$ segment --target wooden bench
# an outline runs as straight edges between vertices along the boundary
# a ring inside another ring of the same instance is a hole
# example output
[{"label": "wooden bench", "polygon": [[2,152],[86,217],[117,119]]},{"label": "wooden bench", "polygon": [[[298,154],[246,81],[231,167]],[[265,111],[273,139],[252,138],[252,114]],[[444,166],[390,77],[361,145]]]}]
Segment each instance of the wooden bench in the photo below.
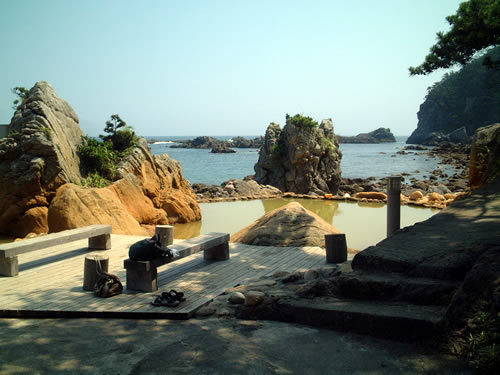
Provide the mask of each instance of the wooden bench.
[{"label": "wooden bench", "polygon": [[4,244],[0,244],[0,275],[5,276],[15,276],[19,274],[18,255],[78,240],[88,238],[88,248],[106,250],[111,248],[111,237],[112,225],[105,225],[97,224],[84,227],[49,234],[38,237],[23,240]]},{"label": "wooden bench", "polygon": [[157,273],[157,268],[163,265],[191,255],[200,251],[204,251],[204,259],[209,260],[229,260],[229,239],[230,235],[227,233],[210,232],[210,233],[167,246],[173,252],[174,257],[170,258],[166,257],[160,258],[150,261],[134,261],[128,258],[124,262],[124,267],[126,270],[126,285],[127,289],[148,292],[152,292],[158,290]]}]

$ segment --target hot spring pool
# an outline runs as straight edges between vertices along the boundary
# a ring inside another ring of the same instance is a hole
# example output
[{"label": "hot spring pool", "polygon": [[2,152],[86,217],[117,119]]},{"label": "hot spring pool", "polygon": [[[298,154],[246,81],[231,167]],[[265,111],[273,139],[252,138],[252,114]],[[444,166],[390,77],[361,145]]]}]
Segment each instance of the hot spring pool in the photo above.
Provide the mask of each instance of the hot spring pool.
[{"label": "hot spring pool", "polygon": [[[295,199],[279,199],[208,203],[200,204],[202,212],[202,221],[186,224],[176,224],[174,232],[176,238],[190,238],[210,232],[227,232],[233,234],[250,224],[263,215],[292,201],[299,202],[307,209],[315,213],[334,226],[346,235],[348,247],[360,250],[377,243],[386,237],[386,205],[381,203],[345,202],[322,200]],[[401,206],[401,227],[408,226],[427,219],[436,214],[438,210],[417,207]]]}]

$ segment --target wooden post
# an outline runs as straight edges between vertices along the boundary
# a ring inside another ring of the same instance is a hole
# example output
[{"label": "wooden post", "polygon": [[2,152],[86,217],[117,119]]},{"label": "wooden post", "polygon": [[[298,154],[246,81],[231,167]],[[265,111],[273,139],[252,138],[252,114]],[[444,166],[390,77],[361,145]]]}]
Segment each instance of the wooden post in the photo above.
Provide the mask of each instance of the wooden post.
[{"label": "wooden post", "polygon": [[84,269],[84,274],[83,289],[89,291],[93,291],[95,283],[97,279],[97,263],[99,260],[101,267],[102,271],[108,272],[109,256],[95,253],[90,253],[85,256]]},{"label": "wooden post", "polygon": [[155,229],[155,235],[159,236],[162,247],[164,249],[169,245],[173,244],[174,236],[174,227],[170,225],[157,225]]},{"label": "wooden post", "polygon": [[325,237],[326,257],[327,263],[341,263],[347,261],[347,247],[345,234],[326,234]]},{"label": "wooden post", "polygon": [[387,178],[387,237],[391,236],[395,232],[400,229],[400,210],[401,188],[401,180],[399,176],[393,176]]}]

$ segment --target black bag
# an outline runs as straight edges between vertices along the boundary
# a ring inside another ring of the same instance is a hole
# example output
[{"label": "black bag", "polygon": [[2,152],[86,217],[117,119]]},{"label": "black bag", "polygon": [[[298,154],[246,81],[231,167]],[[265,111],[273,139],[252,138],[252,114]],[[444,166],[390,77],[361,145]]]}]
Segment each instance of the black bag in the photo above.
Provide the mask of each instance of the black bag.
[{"label": "black bag", "polygon": [[94,296],[104,298],[111,297],[122,293],[123,289],[123,286],[118,276],[108,273],[102,270],[100,262],[96,258],[96,266],[97,278],[96,282],[94,286]]},{"label": "black bag", "polygon": [[149,261],[166,256],[171,258],[173,256],[172,252],[168,249],[163,249],[158,235],[154,235],[151,239],[145,239],[137,242],[132,245],[129,249],[129,258],[134,261]]}]

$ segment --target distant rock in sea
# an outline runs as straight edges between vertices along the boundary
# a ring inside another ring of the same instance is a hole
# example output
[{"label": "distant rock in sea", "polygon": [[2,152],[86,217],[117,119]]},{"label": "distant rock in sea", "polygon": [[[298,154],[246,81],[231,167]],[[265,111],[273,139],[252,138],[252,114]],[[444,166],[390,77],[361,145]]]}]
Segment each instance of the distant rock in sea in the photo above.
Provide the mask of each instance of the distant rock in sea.
[{"label": "distant rock in sea", "polygon": [[264,136],[260,136],[252,139],[250,139],[242,137],[235,137],[231,139],[233,140],[227,141],[227,142],[230,147],[239,148],[260,148],[264,142]]},{"label": "distant rock in sea", "polygon": [[343,136],[337,135],[338,142],[342,144],[343,143],[366,144],[389,143],[396,142],[396,140],[389,128],[380,128],[368,133],[361,133],[356,136],[351,137],[347,136]]},{"label": "distant rock in sea", "polygon": [[253,139],[243,138],[245,137],[235,137],[227,141],[223,141],[212,137],[204,136],[200,136],[195,138],[191,140],[186,140],[176,141],[176,144],[172,145],[171,148],[205,149],[212,149],[217,147],[238,148],[260,148],[264,141],[264,137],[260,136]]},{"label": "distant rock in sea", "polygon": [[185,148],[206,149],[210,149],[216,146],[223,144],[223,142],[213,137],[204,136],[200,136],[190,140],[177,141],[175,145],[174,143],[170,148]]},{"label": "distant rock in sea", "polygon": [[236,151],[231,148],[224,143],[216,145],[215,144],[212,148],[211,153],[235,153]]}]

